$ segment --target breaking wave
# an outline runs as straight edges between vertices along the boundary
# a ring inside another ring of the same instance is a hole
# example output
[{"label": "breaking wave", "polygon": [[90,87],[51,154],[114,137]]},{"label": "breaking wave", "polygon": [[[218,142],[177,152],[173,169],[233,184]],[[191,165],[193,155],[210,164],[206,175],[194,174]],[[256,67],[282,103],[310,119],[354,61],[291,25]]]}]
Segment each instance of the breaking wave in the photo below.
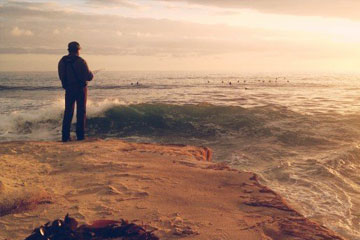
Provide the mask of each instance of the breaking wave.
[{"label": "breaking wave", "polygon": [[[159,137],[159,136],[207,139],[228,137],[247,138],[270,138],[279,143],[291,146],[303,146],[332,144],[329,140],[305,128],[301,128],[297,123],[306,124],[314,121],[310,116],[306,119],[303,115],[291,111],[284,107],[271,105],[263,107],[245,108],[237,106],[218,106],[205,103],[196,105],[179,105],[152,103],[147,103],[128,105],[123,105],[117,102],[106,102],[88,113],[87,127],[89,135],[102,137],[111,136],[123,137],[135,135]],[[56,107],[52,106],[42,111],[34,113],[13,113],[8,116],[4,116],[5,120],[0,126],[0,133],[4,141],[6,133],[21,134],[27,139],[38,138],[33,134],[41,131],[48,131],[54,135],[59,132],[62,119],[62,109],[59,103]]]}]

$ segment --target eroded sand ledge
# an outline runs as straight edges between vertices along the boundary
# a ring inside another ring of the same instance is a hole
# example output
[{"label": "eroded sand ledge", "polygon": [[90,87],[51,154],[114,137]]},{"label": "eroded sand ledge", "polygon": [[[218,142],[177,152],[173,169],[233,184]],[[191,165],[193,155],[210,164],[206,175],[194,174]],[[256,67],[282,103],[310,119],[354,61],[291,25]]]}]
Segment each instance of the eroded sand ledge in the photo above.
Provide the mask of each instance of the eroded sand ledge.
[{"label": "eroded sand ledge", "polygon": [[146,225],[148,230],[154,229],[156,234],[162,239],[201,239],[206,240],[237,239],[272,239],[276,240],[299,239],[342,239],[331,231],[306,219],[287,205],[280,196],[271,190],[259,184],[254,174],[233,170],[223,165],[209,162],[212,152],[205,148],[185,146],[128,143],[120,140],[94,140],[81,142],[62,143],[58,142],[12,142],[0,144],[0,214],[0,239],[22,239],[31,233],[32,229],[57,218],[61,218],[67,213],[84,223],[99,219],[118,219],[122,218]]}]

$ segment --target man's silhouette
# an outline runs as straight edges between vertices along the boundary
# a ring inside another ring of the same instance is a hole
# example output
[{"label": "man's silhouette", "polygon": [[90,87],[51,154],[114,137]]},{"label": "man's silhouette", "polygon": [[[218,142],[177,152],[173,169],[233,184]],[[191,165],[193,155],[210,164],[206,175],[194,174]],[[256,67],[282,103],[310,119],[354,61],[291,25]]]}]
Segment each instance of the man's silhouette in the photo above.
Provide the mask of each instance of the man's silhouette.
[{"label": "man's silhouette", "polygon": [[73,115],[74,111],[75,101],[76,103],[77,113],[77,117],[76,130],[77,140],[84,140],[85,136],[86,112],[87,86],[87,81],[91,81],[93,78],[93,74],[88,68],[87,64],[85,60],[79,56],[80,46],[78,42],[70,42],[68,45],[69,54],[61,58],[58,65],[58,72],[62,85],[65,90],[65,109],[62,128],[62,141],[66,142],[71,140],[70,135],[70,129]]}]

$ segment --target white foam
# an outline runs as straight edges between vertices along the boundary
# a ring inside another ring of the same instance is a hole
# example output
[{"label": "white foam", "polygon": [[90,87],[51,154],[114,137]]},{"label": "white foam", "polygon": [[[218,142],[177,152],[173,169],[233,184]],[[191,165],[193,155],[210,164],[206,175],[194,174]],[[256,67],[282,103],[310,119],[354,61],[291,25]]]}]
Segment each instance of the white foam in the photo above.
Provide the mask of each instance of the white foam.
[{"label": "white foam", "polygon": [[115,106],[124,105],[130,104],[128,102],[114,98],[110,99],[107,98],[102,101],[96,101],[88,100],[87,103],[87,115],[90,117],[98,116],[102,114],[105,110]]},{"label": "white foam", "polygon": [[[34,110],[13,111],[9,114],[4,114],[0,115],[0,141],[21,140],[50,140],[55,139],[59,136],[61,129],[61,124],[65,103],[64,98],[59,98],[51,104],[40,109]],[[129,102],[114,98],[110,98],[99,101],[88,100],[87,105],[87,114],[88,118],[99,116],[103,114],[103,112],[112,107],[117,106],[123,106],[131,104],[137,104],[140,102]],[[74,113],[73,122],[76,122],[76,118]]]}]

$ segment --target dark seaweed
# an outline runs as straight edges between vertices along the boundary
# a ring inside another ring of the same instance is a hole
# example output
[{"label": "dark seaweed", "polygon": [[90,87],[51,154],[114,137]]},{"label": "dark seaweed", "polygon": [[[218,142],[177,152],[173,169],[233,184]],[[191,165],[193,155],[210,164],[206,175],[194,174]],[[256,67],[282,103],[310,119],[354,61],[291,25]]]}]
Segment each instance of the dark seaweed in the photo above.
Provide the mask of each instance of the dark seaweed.
[{"label": "dark seaweed", "polygon": [[108,239],[127,240],[158,240],[160,239],[151,232],[152,231],[147,231],[142,227],[134,223],[130,223],[127,221],[122,219],[118,221],[108,221],[101,226],[91,225],[82,225],[78,228],[78,223],[75,219],[70,217],[67,214],[63,220],[57,219],[51,223],[49,222],[44,225],[37,228],[33,231],[31,235],[24,240],[104,240]]}]

